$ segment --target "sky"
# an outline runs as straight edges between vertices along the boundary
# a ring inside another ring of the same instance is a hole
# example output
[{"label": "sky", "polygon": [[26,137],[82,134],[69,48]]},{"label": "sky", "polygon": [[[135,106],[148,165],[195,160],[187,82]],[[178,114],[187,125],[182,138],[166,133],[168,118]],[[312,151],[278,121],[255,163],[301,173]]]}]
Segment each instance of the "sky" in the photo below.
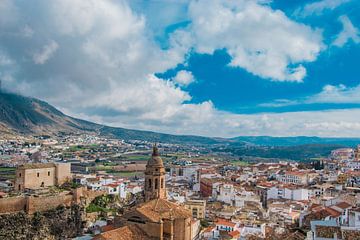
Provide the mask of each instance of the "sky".
[{"label": "sky", "polygon": [[0,76],[3,87],[8,91],[43,99],[68,115],[112,126],[172,133],[222,137],[269,135],[281,136],[360,137],[360,0],[321,0],[317,1],[301,0],[296,1],[280,0],[106,0],[34,0],[30,1],[12,0],[0,0]]}]

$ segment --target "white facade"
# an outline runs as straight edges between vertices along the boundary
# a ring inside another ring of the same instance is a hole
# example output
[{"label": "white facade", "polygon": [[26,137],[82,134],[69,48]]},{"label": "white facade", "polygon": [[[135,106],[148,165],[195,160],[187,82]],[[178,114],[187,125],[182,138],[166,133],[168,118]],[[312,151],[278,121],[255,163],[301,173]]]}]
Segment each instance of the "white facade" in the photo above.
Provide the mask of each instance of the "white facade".
[{"label": "white facade", "polygon": [[127,193],[128,192],[135,195],[136,194],[142,191],[142,187],[140,186],[134,186],[130,185],[130,186],[128,185],[126,189],[127,189]]},{"label": "white facade", "polygon": [[186,166],[182,167],[174,167],[170,169],[170,176],[171,176],[177,180],[185,180],[189,182],[195,183],[199,183],[200,181],[199,176],[200,176],[198,172],[199,167],[197,166]]},{"label": "white facade", "polygon": [[360,161],[351,161],[347,162],[347,168],[353,170],[360,170]]},{"label": "white facade", "polygon": [[249,235],[256,235],[261,237],[265,237],[265,228],[266,224],[262,224],[258,226],[257,225],[251,226],[245,226],[240,229],[241,236],[242,238],[246,238]]},{"label": "white facade", "polygon": [[106,194],[113,195],[119,195],[120,188],[119,185],[115,184],[111,184],[103,186],[103,189],[108,193]]},{"label": "white facade", "polygon": [[308,200],[308,189],[301,188],[299,189],[294,189],[293,191],[292,200]]},{"label": "white facade", "polygon": [[308,184],[309,180],[308,178],[308,174],[303,172],[286,172],[283,174],[278,174],[275,179],[283,183],[294,184],[301,184],[305,185]]},{"label": "white facade", "polygon": [[222,184],[224,185],[220,185],[219,188],[218,194],[216,198],[219,201],[232,205],[232,201],[234,198],[234,196],[235,194],[233,185],[229,184]]},{"label": "white facade", "polygon": [[349,208],[343,208],[345,209],[339,207],[335,205],[336,206],[333,206],[329,207],[339,212],[341,212],[340,220],[340,224],[343,225],[349,224],[348,223],[348,221],[349,209],[351,209],[352,206],[347,207]]},{"label": "white facade", "polygon": [[349,227],[354,227],[360,229],[360,209],[356,210],[350,210],[349,213]]},{"label": "white facade", "polygon": [[316,187],[308,189],[309,198],[318,197],[319,197],[323,195],[325,190],[323,189],[325,188],[314,188]]},{"label": "white facade", "polygon": [[127,197],[127,192],[128,194],[127,188],[127,184],[124,182],[123,182],[119,184],[119,194],[120,198],[124,199],[125,198]]},{"label": "white facade", "polygon": [[295,188],[277,187],[276,186],[269,188],[267,191],[267,199],[281,199],[279,198],[286,199],[299,201],[302,200],[308,200],[309,198],[309,193],[308,189],[302,188]]}]

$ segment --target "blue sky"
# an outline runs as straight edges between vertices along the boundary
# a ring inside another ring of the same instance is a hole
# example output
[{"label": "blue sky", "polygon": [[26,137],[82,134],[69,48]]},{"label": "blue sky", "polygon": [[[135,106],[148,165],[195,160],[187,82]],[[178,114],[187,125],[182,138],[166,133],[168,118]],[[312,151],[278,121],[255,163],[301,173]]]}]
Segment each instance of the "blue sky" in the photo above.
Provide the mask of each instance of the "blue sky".
[{"label": "blue sky", "polygon": [[[343,27],[338,17],[346,15],[355,27],[359,25],[359,18],[360,4],[351,1],[343,3],[333,10],[324,10],[314,16],[299,17],[296,12],[307,4],[315,3],[313,1],[271,1],[270,6],[286,13],[290,18],[316,28],[322,28],[324,41],[328,48],[320,53],[315,61],[306,64],[307,74],[300,83],[295,82],[279,82],[257,76],[241,68],[233,68],[227,66],[231,60],[225,49],[218,50],[213,54],[200,54],[194,53],[190,55],[186,67],[182,64],[164,73],[157,75],[163,78],[173,78],[179,70],[191,71],[197,81],[186,88],[193,97],[191,102],[198,103],[211,99],[215,106],[221,109],[238,113],[276,112],[321,110],[359,107],[360,103],[356,101],[345,103],[330,102],[325,104],[313,103],[304,104],[301,99],[317,94],[327,85],[344,85],[350,88],[359,86],[360,66],[359,62],[360,56],[360,46],[350,39],[342,47],[330,46]],[[263,106],[264,103],[276,102],[285,99],[291,101],[299,101],[299,103],[286,106]],[[185,21],[174,25],[178,27],[187,26],[180,23],[189,23]]]},{"label": "blue sky", "polygon": [[259,0],[217,1],[209,0],[99,1],[63,0],[26,2],[5,0],[0,3],[0,76],[6,89],[46,100],[68,114],[109,125],[181,134],[193,134],[229,137],[241,135],[263,135],[286,136],[302,135],[360,137],[360,2],[356,0],[323,0],[315,1]]}]

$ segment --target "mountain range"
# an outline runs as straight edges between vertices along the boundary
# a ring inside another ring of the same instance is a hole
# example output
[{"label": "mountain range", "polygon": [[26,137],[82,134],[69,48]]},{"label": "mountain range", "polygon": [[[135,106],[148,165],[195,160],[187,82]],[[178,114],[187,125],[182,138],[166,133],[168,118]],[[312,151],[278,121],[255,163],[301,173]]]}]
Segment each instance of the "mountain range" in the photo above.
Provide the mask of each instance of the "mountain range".
[{"label": "mountain range", "polygon": [[184,143],[195,144],[215,144],[223,141],[212,138],[198,136],[176,135],[166,134],[148,131],[144,131],[121,128],[111,127],[71,117],[66,115],[49,104],[43,101],[34,98],[26,97],[16,94],[5,92],[0,92],[0,133],[5,134],[41,135],[55,135],[61,133],[94,133],[103,136],[108,136],[128,140],[141,140],[155,142]]},{"label": "mountain range", "polygon": [[267,146],[292,146],[306,144],[340,144],[346,146],[353,146],[360,143],[360,138],[331,138],[309,137],[281,137],[259,136],[243,136],[232,138],[220,138],[185,135],[174,135],[154,132],[112,127],[107,126],[79,119],[66,115],[49,104],[43,101],[37,99],[6,92],[0,92],[0,134],[47,135],[55,135],[61,133],[90,133],[127,140],[139,140],[155,142],[177,143],[182,144],[214,144],[241,145],[245,144]]}]

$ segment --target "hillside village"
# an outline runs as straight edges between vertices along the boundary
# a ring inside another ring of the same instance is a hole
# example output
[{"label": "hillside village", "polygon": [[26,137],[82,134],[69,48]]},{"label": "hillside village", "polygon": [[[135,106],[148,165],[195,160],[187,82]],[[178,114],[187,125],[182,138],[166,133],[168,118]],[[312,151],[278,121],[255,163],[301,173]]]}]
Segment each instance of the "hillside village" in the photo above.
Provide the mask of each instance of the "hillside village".
[{"label": "hillside village", "polygon": [[[192,146],[169,144],[159,144],[159,149],[164,169],[164,186],[166,190],[160,198],[182,207],[192,220],[191,234],[186,237],[172,239],[310,239],[357,239],[360,235],[360,146],[356,148],[344,148],[333,150],[327,158],[317,159],[306,163],[293,161],[263,162],[251,163],[242,161],[229,154],[215,153],[203,146]],[[159,197],[146,197],[145,181],[153,146],[151,142],[113,140],[87,135],[63,137],[59,139],[40,137],[31,140],[27,139],[3,140],[0,144],[0,214],[4,216],[24,212],[31,215],[37,212],[45,212],[60,206],[70,207],[75,204],[83,207],[81,234],[73,237],[81,237],[91,239],[109,239],[119,231],[121,219],[142,203]],[[136,234],[137,228],[130,227],[125,230],[132,234]],[[164,232],[163,239],[169,239]]]}]

